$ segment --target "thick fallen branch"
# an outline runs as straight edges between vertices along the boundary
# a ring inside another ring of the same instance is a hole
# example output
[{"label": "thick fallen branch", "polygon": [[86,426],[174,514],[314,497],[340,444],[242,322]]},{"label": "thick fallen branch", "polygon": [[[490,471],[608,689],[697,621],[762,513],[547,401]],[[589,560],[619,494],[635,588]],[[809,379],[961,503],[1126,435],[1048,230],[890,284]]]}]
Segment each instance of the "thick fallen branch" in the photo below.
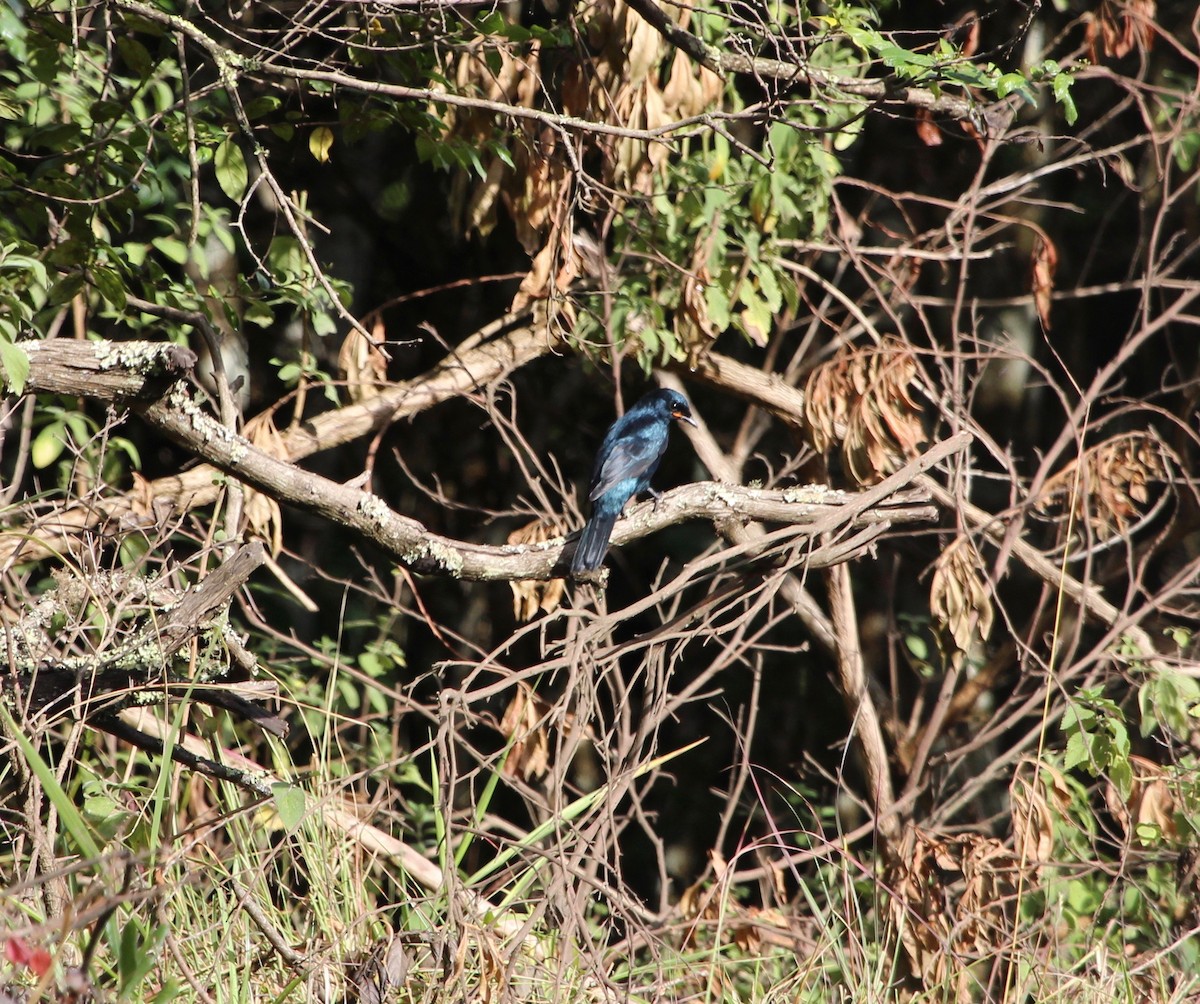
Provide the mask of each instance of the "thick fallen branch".
[{"label": "thick fallen branch", "polygon": [[[117,589],[122,591],[144,581],[131,576],[109,583],[110,589],[101,589],[92,581],[69,580],[43,596],[19,621],[0,632],[0,660],[11,669],[6,696],[26,719],[43,715],[54,717],[69,713],[80,720],[133,702],[150,690],[161,697],[169,681],[169,669],[178,650],[206,629],[218,627],[230,600],[265,559],[265,548],[256,540],[244,546],[180,596],[147,594],[142,600],[146,611],[139,619],[144,626],[131,635],[88,655],[63,655],[58,650],[58,633],[53,630],[55,619],[80,606],[80,596],[69,596],[74,586],[84,599]],[[235,695],[213,688],[214,702],[259,720],[265,729],[278,733],[280,722]],[[199,685],[211,683],[212,677],[197,679]]]},{"label": "thick fallen branch", "polygon": [[19,342],[17,347],[24,352],[30,363],[30,370],[25,385],[25,391],[87,397],[116,403],[153,400],[161,396],[173,381],[191,372],[198,359],[190,349],[170,343],[54,340]]}]

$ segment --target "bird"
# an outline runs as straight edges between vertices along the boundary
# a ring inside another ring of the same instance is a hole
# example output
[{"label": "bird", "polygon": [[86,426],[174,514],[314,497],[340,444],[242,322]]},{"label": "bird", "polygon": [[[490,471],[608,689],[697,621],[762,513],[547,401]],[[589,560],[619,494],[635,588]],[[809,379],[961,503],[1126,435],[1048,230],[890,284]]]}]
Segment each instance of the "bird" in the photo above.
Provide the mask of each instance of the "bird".
[{"label": "bird", "polygon": [[687,401],[680,393],[670,389],[658,389],[647,394],[609,427],[596,457],[590,483],[588,498],[593,504],[592,513],[581,534],[572,560],[571,571],[573,576],[598,569],[604,561],[614,523],[630,499],[648,491],[657,501],[659,494],[650,487],[650,481],[656,471],[667,446],[671,422],[682,421],[697,427]]}]

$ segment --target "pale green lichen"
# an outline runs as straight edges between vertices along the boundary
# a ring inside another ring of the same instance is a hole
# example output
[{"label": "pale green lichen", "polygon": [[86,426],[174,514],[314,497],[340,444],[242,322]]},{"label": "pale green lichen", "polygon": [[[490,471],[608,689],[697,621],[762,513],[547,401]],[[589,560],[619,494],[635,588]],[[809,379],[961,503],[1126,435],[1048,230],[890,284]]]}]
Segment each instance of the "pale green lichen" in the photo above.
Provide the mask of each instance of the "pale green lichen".
[{"label": "pale green lichen", "polygon": [[509,555],[519,555],[556,550],[564,546],[566,539],[562,536],[557,536],[540,541],[518,544],[505,544],[500,546],[500,552]]},{"label": "pale green lichen", "polygon": [[459,552],[434,540],[422,538],[419,542],[408,548],[397,552],[401,560],[406,564],[416,565],[430,559],[444,570],[457,577],[461,574],[463,567],[463,557]]},{"label": "pale green lichen", "polygon": [[458,551],[447,547],[436,541],[428,541],[427,546],[430,556],[454,576],[461,574],[463,566],[463,557]]},{"label": "pale green lichen", "polygon": [[[223,629],[221,624],[215,623],[200,634],[195,667],[194,679],[198,682],[209,682],[221,679],[228,675],[229,663],[228,653],[222,641]],[[222,613],[220,620],[226,620]]]},{"label": "pale green lichen", "polygon": [[811,484],[803,486],[795,486],[784,490],[782,497],[785,502],[794,504],[798,503],[819,504],[845,500],[847,492],[817,484]]},{"label": "pale green lichen", "polygon": [[249,444],[234,432],[210,416],[192,396],[185,382],[180,381],[173,384],[164,399],[168,407],[177,412],[206,443],[219,441],[229,448],[230,454],[229,462],[236,464],[241,462],[245,457]]},{"label": "pale green lichen", "polygon": [[360,496],[357,506],[358,511],[375,524],[381,527],[385,525],[391,514],[391,510],[383,500],[377,496],[370,493],[364,492]]},{"label": "pale green lichen", "polygon": [[[460,574],[463,566],[463,558],[457,551],[431,539],[423,538],[407,548],[397,549],[397,554],[405,564],[415,565],[430,559],[443,569],[454,575]],[[382,530],[389,528],[393,521],[393,513],[389,506],[380,498],[370,493],[362,492],[356,506],[357,510],[376,527]]]},{"label": "pale green lichen", "polygon": [[162,368],[164,345],[159,343],[135,342],[116,342],[104,340],[94,343],[96,360],[102,370],[122,369],[141,374],[154,372]]}]

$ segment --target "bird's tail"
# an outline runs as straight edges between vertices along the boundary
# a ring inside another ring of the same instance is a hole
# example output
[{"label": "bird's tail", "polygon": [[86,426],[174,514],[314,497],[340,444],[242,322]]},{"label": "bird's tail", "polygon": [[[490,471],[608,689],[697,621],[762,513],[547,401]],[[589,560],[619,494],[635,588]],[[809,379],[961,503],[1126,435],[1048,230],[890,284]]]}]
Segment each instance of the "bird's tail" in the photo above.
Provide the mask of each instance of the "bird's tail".
[{"label": "bird's tail", "polygon": [[601,566],[608,549],[610,537],[617,517],[616,513],[611,514],[601,511],[595,511],[587,522],[579,539],[572,561],[571,569],[573,574],[597,569]]}]

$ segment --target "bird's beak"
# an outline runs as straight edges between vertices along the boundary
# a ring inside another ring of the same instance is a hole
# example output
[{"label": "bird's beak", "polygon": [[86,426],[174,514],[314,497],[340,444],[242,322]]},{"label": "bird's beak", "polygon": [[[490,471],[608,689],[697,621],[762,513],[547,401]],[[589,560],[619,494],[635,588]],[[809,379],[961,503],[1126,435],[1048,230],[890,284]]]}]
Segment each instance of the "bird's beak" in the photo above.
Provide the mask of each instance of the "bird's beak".
[{"label": "bird's beak", "polygon": [[686,422],[696,428],[698,428],[698,424],[692,416],[681,411],[675,411],[671,413],[674,419]]}]

